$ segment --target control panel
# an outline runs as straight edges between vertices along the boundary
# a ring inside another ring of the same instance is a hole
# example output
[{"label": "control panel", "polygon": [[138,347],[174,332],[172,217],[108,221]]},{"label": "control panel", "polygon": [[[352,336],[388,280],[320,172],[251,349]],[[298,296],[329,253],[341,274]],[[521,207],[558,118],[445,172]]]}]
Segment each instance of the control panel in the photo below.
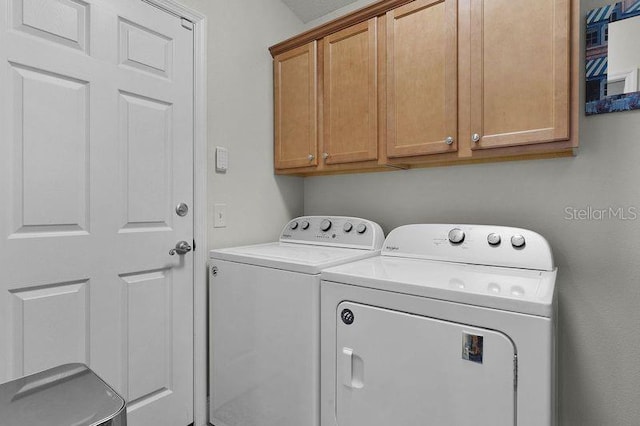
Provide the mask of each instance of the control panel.
[{"label": "control panel", "polygon": [[280,242],[312,244],[373,250],[380,250],[384,241],[384,234],[379,224],[365,219],[349,217],[304,216],[291,220],[282,231],[280,238]]},{"label": "control panel", "polygon": [[525,229],[495,226],[479,225],[418,224],[402,226],[393,230],[385,241],[382,254],[389,256],[419,258],[463,263],[542,270],[551,270],[555,268],[551,249],[548,243],[541,235]]},{"label": "control panel", "polygon": [[[458,228],[454,228],[449,231],[448,236],[449,241],[453,244],[458,244],[463,243],[466,235],[462,229]],[[526,245],[526,240],[524,236],[520,234],[513,234],[510,239],[511,245],[515,248],[522,248]],[[488,244],[492,246],[496,246],[500,245],[502,241],[502,236],[498,233],[492,232],[487,235],[487,240]]]}]

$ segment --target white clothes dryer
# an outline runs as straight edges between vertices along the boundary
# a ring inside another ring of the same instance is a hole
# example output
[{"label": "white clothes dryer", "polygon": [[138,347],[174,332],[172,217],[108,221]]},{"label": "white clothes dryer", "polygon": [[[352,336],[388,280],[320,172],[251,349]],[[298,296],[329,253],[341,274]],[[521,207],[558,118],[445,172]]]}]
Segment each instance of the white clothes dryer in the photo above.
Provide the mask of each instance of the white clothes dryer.
[{"label": "white clothes dryer", "polygon": [[549,244],[540,234],[522,229],[493,226],[456,225],[406,225],[393,230],[386,239],[381,256],[326,269],[321,274],[321,426],[549,426],[555,424],[555,290],[556,270]]},{"label": "white clothes dryer", "polygon": [[320,271],[324,268],[379,255],[384,239],[383,231],[378,224],[364,219],[345,217],[302,217],[290,221],[283,230],[278,242],[210,251],[210,422],[216,426],[317,426],[319,422],[319,355]]}]

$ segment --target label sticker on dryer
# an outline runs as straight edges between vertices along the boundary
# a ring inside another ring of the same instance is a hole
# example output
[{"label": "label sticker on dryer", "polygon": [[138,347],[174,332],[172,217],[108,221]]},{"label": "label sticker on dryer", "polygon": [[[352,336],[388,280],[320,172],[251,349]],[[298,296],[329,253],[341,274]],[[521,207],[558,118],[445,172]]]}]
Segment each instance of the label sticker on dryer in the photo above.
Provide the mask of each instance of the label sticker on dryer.
[{"label": "label sticker on dryer", "polygon": [[481,364],[483,363],[483,335],[476,335],[467,333],[463,333],[462,340],[462,359],[473,362]]}]

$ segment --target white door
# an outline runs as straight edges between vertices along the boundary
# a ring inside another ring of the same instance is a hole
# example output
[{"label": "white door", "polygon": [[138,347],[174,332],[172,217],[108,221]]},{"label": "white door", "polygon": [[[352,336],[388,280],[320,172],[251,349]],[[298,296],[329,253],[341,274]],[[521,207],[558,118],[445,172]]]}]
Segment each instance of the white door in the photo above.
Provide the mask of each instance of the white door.
[{"label": "white door", "polygon": [[337,331],[336,412],[338,426],[515,426],[514,346],[509,338],[498,332],[344,301],[338,307]]},{"label": "white door", "polygon": [[0,382],[67,362],[85,362],[128,399],[130,425],[186,425],[192,421],[193,254],[169,256],[169,251],[179,240],[193,241],[193,215],[178,216],[174,208],[179,201],[193,206],[193,51],[192,32],[186,23],[143,2],[130,0],[0,0],[0,265]]}]

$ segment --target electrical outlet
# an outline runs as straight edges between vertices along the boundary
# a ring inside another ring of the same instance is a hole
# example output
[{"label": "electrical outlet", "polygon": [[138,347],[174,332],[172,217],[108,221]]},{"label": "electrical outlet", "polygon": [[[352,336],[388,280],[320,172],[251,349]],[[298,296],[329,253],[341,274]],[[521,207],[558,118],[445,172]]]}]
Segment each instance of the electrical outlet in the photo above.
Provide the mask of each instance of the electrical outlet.
[{"label": "electrical outlet", "polygon": [[214,228],[222,228],[226,227],[227,211],[227,204],[214,204]]}]

